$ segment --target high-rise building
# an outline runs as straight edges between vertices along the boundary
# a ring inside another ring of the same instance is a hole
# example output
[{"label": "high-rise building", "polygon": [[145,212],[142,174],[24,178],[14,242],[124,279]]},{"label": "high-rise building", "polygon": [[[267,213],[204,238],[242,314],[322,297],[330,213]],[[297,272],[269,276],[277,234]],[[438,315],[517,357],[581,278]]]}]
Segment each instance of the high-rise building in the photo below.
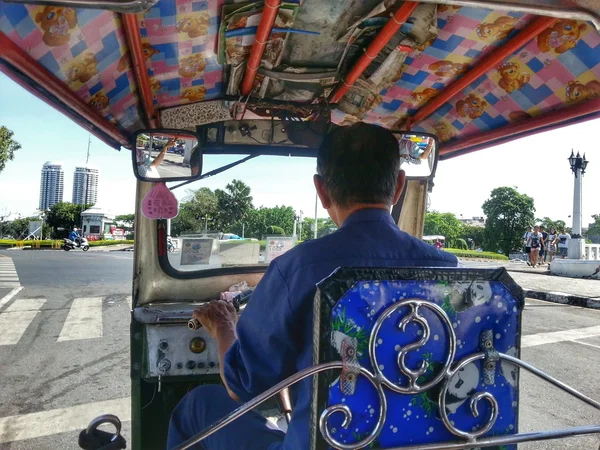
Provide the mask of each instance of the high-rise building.
[{"label": "high-rise building", "polygon": [[84,204],[91,205],[96,204],[98,192],[98,183],[99,173],[98,169],[87,166],[85,167],[75,167],[73,183],[72,204]]},{"label": "high-rise building", "polygon": [[59,202],[63,201],[64,179],[64,174],[61,163],[56,163],[48,161],[43,165],[41,173],[40,198],[39,203],[39,210],[45,210],[49,209],[54,205]]}]

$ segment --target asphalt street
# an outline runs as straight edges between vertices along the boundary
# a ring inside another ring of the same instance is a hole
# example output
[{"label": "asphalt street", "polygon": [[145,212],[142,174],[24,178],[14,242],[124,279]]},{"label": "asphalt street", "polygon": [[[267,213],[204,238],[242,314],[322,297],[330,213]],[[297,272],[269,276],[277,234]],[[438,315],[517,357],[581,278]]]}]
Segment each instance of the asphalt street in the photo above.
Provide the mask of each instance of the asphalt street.
[{"label": "asphalt street", "polygon": [[[79,424],[100,413],[117,413],[124,421],[124,436],[130,437],[129,407],[129,316],[133,252],[0,251],[0,263],[7,268],[9,256],[18,275],[18,286],[0,286],[0,450],[48,449],[76,449]],[[523,318],[522,359],[566,382],[590,397],[600,400],[600,384],[597,373],[600,363],[600,311],[533,300],[527,300]],[[521,370],[520,431],[524,432],[600,423],[600,413],[532,375]],[[560,441],[524,444],[519,449],[568,450],[598,450],[600,438],[595,435]],[[12,269],[8,268],[9,279],[14,280]]]}]

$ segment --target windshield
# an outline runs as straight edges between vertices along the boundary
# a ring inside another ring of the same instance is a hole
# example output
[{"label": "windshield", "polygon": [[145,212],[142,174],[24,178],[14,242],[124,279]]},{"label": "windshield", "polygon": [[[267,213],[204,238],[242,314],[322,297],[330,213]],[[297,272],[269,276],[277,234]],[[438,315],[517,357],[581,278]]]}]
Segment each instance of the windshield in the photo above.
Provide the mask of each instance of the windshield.
[{"label": "windshield", "polygon": [[[168,262],[173,269],[184,272],[231,267],[256,266],[266,266],[272,260],[292,248],[300,242],[315,238],[315,208],[317,219],[316,237],[320,237],[334,232],[337,228],[317,199],[313,181],[316,164],[315,158],[260,156],[215,176],[190,184],[174,191],[180,203],[178,216],[170,220],[170,238],[167,244]],[[204,155],[203,174],[242,158],[238,155]]]}]

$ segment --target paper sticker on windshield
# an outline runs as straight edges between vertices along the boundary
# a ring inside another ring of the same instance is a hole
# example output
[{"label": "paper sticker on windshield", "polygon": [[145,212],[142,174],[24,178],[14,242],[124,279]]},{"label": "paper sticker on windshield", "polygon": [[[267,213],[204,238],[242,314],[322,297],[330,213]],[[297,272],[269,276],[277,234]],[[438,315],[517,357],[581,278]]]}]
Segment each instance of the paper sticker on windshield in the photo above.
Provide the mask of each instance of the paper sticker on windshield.
[{"label": "paper sticker on windshield", "polygon": [[206,265],[210,264],[210,260],[213,247],[213,239],[201,238],[184,238],[182,241],[181,258],[180,265]]},{"label": "paper sticker on windshield", "polygon": [[293,248],[295,244],[295,239],[292,237],[267,237],[267,262],[269,262]]}]

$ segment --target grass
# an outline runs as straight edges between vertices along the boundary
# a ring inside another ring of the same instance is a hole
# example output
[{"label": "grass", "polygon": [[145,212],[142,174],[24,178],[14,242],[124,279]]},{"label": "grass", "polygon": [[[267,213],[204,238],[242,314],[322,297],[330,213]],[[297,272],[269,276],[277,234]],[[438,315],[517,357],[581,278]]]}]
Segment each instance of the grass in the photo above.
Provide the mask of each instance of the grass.
[{"label": "grass", "polygon": [[510,260],[507,256],[501,254],[490,252],[480,252],[469,250],[456,249],[450,248],[443,249],[448,252],[453,254],[458,257],[473,258],[487,259],[504,260]]}]

